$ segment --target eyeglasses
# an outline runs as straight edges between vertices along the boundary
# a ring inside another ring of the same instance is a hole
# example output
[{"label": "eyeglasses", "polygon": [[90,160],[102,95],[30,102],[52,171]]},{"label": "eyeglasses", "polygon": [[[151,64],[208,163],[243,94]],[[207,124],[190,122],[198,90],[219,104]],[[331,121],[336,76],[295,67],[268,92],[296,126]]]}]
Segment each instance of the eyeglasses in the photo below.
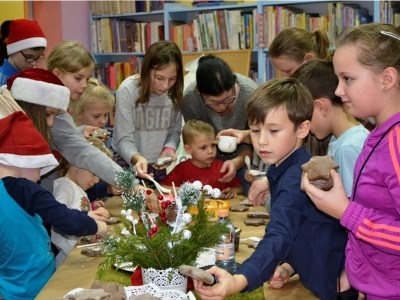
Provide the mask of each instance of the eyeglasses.
[{"label": "eyeglasses", "polygon": [[44,54],[41,54],[39,57],[35,58],[37,57],[32,57],[28,56],[21,51],[20,52],[21,54],[24,58],[26,63],[29,64],[36,63],[41,60],[45,58]]},{"label": "eyeglasses", "polygon": [[233,88],[234,90],[234,95],[228,97],[223,100],[219,101],[206,101],[203,96],[204,95],[200,94],[206,106],[213,108],[217,107],[221,105],[228,105],[236,101],[237,97],[237,91],[239,88],[239,86],[236,82]]}]

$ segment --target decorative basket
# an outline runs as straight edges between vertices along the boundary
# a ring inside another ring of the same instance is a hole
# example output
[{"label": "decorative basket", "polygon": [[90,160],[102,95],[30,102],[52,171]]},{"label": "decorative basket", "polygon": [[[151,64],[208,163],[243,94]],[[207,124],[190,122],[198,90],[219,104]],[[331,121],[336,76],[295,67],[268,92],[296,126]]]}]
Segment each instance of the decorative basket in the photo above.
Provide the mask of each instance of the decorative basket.
[{"label": "decorative basket", "polygon": [[153,268],[142,268],[142,272],[143,282],[144,285],[152,283],[154,284],[162,290],[177,290],[186,293],[187,289],[187,277],[183,276],[179,273],[178,269],[173,268],[169,268],[164,270],[157,270]]}]

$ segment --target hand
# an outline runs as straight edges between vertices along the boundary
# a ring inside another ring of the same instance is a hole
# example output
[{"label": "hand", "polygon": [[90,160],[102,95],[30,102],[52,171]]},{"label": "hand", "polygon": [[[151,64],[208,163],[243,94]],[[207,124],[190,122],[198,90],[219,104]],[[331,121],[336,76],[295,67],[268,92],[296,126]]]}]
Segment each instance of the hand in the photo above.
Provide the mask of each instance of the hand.
[{"label": "hand", "polygon": [[91,136],[92,132],[102,128],[93,126],[85,125],[83,133],[86,138]]},{"label": "hand", "polygon": [[88,216],[89,216],[96,220],[105,222],[110,216],[109,212],[103,207],[100,207],[95,210],[91,211],[88,212]]},{"label": "hand", "polygon": [[328,191],[324,191],[311,184],[307,177],[307,173],[303,174],[301,185],[304,190],[316,206],[317,208],[331,216],[340,220],[344,212],[349,204],[349,200],[346,195],[340,176],[335,170],[331,170],[331,174],[333,181],[333,185],[332,189]]},{"label": "hand", "polygon": [[275,289],[279,289],[284,286],[285,283],[289,280],[290,276],[294,274],[294,270],[293,269],[288,263],[284,263],[276,268],[275,271],[273,275],[268,282],[271,287]]},{"label": "hand", "polygon": [[249,173],[249,170],[246,170],[245,172],[244,179],[250,184],[254,182],[257,178],[257,176],[254,176]]},{"label": "hand", "polygon": [[132,162],[134,163],[136,169],[137,175],[137,176],[142,178],[146,178],[147,173],[148,169],[148,162],[144,157],[139,154],[135,154],[132,158]]},{"label": "hand", "polygon": [[153,167],[157,170],[162,170],[167,168],[173,162],[177,160],[176,152],[171,149],[167,148],[165,148],[163,152],[160,155],[160,157],[168,157],[172,158],[172,161],[166,162],[164,164],[160,165],[154,164]]},{"label": "hand", "polygon": [[231,188],[229,187],[221,191],[221,193],[226,195],[225,199],[233,199],[237,197],[237,193]]},{"label": "hand", "polygon": [[115,196],[118,196],[122,194],[122,191],[117,188],[116,186],[110,185],[108,187],[108,194],[111,194]]},{"label": "hand", "polygon": [[226,136],[233,136],[237,138],[239,144],[242,143],[247,143],[251,144],[250,131],[251,130],[247,130],[229,129],[224,129],[226,130],[222,130],[217,134],[217,138],[218,140],[219,136],[225,135]]},{"label": "hand", "polygon": [[220,173],[226,173],[223,177],[219,178],[218,177],[218,181],[224,183],[228,183],[232,181],[236,175],[236,167],[233,160],[228,160],[224,162],[220,170]]},{"label": "hand", "polygon": [[103,200],[95,200],[97,201],[93,201],[92,200],[91,205],[92,210],[95,210],[99,208],[100,207],[105,207],[105,204]]},{"label": "hand", "polygon": [[107,233],[107,225],[106,223],[101,221],[95,220],[97,225],[97,234],[103,236]]},{"label": "hand", "polygon": [[265,203],[269,194],[269,183],[267,177],[263,177],[255,180],[251,185],[249,190],[248,197],[249,202],[253,204],[255,206],[263,206]]},{"label": "hand", "polygon": [[194,287],[198,295],[203,299],[210,299],[216,300],[223,299],[228,296],[239,292],[245,287],[247,286],[247,282],[246,278],[242,275],[232,275],[226,271],[220,268],[214,266],[206,271],[212,274],[217,277],[218,283],[212,286],[206,286],[203,282],[193,279]]}]

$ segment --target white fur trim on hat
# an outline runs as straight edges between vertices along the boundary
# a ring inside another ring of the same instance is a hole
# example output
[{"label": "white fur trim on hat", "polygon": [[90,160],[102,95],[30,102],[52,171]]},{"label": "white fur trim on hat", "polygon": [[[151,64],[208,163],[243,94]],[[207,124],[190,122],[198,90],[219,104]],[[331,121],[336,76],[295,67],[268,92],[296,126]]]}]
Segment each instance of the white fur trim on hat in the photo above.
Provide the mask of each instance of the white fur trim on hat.
[{"label": "white fur trim on hat", "polygon": [[29,49],[38,47],[42,47],[46,48],[47,46],[47,39],[43,37],[31,37],[33,38],[24,39],[7,45],[7,51],[8,55],[10,55],[26,49]]},{"label": "white fur trim on hat", "polygon": [[21,168],[40,168],[40,175],[43,175],[49,172],[59,165],[53,154],[33,155],[24,155],[5,153],[0,153],[0,163],[9,166],[13,166]]},{"label": "white fur trim on hat", "polygon": [[14,81],[10,90],[11,94],[14,99],[53,108],[59,109],[63,111],[67,111],[69,103],[70,96],[70,92],[67,87],[63,86],[42,81],[34,80],[26,78],[18,77]]}]

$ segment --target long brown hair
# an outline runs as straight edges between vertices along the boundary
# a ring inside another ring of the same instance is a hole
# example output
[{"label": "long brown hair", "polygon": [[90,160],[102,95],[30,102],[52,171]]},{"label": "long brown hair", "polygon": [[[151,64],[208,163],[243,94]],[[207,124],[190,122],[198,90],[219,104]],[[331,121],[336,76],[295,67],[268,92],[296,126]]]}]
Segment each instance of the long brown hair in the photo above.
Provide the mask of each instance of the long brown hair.
[{"label": "long brown hair", "polygon": [[180,108],[182,103],[183,87],[183,70],[182,55],[177,45],[172,42],[163,40],[154,43],[148,48],[145,54],[140,73],[141,77],[140,83],[141,89],[136,105],[142,104],[148,102],[150,97],[150,70],[159,70],[165,68],[168,64],[173,63],[176,65],[177,71],[177,76],[176,81],[169,91],[169,94],[174,104],[174,108]]}]

